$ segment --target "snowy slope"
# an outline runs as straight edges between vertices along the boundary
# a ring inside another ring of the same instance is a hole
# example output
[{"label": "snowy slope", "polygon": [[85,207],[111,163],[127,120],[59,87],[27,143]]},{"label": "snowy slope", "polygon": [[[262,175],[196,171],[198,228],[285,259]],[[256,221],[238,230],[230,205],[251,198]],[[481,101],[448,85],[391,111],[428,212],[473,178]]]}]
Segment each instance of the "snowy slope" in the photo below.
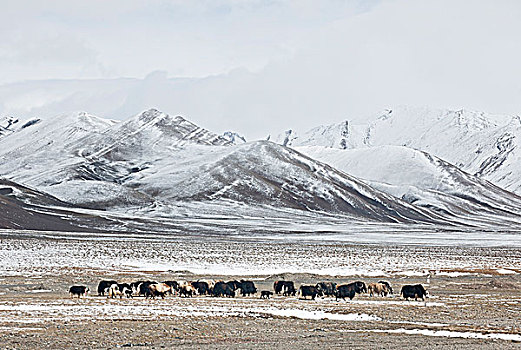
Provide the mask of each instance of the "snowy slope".
[{"label": "snowy slope", "polygon": [[146,169],[153,167],[159,167],[180,161],[187,152],[182,151],[189,145],[199,145],[203,151],[211,149],[206,146],[223,146],[230,145],[229,141],[178,116],[174,117],[151,108],[124,122],[119,123],[107,128],[101,133],[90,134],[76,142],[72,145],[77,155],[81,158],[81,162],[60,172],[69,174],[69,180],[47,189],[51,193],[77,203],[79,198],[87,198],[89,202],[80,202],[84,204],[105,206],[133,204],[138,205],[145,205],[155,201],[152,197],[143,193],[138,187],[118,186],[129,181]]},{"label": "snowy slope", "polygon": [[0,157],[0,176],[8,177],[16,181],[29,184],[40,184],[45,181],[53,182],[52,175],[56,168],[63,167],[68,164],[72,164],[78,161],[73,143],[84,136],[100,132],[114,123],[113,121],[101,119],[86,113],[81,112],[74,114],[39,120],[29,121],[26,127],[21,128],[14,133],[8,135],[1,140]]},{"label": "snowy slope", "polygon": [[291,131],[282,133],[274,139],[277,143],[289,146],[320,146],[344,149],[362,148],[387,145],[405,146],[427,152],[457,166],[467,172],[482,177],[507,190],[521,193],[521,156],[518,145],[521,134],[521,118],[495,115],[464,110],[455,111],[423,108],[399,107],[376,114],[368,123],[358,124],[346,121],[334,125],[320,126],[305,132]]},{"label": "snowy slope", "polygon": [[89,210],[72,205],[48,194],[0,177],[0,229],[15,229],[24,231],[15,231],[7,230],[8,234],[31,234],[32,230],[53,232],[57,231],[76,232],[144,232],[168,230],[173,228],[169,225],[160,225],[156,222],[140,218],[126,217],[120,214],[97,210]]},{"label": "snowy slope", "polygon": [[84,231],[86,226],[90,226],[92,231],[96,225],[88,225],[91,218],[82,221],[82,216],[69,211],[72,206],[49,195],[5,179],[0,179],[0,228],[21,229],[50,230]]},{"label": "snowy slope", "polygon": [[477,220],[483,219],[485,215],[493,216],[495,220],[520,222],[519,214],[521,210],[521,197],[500,188],[487,181],[464,172],[451,164],[432,156],[425,152],[415,150],[402,146],[383,146],[345,150],[335,149],[324,147],[303,147],[297,148],[300,152],[326,163],[338,169],[363,179],[374,187],[419,206],[430,208],[443,213],[468,219]]},{"label": "snowy slope", "polygon": [[[127,160],[131,158],[152,156],[156,154],[164,154],[188,144],[215,145],[230,145],[228,140],[192,123],[179,116],[174,117],[151,108],[126,121],[114,125],[98,135],[90,135],[75,146],[79,147],[84,144],[88,147],[81,155],[85,157],[103,157],[115,160]],[[138,156],[135,152],[141,152]]]},{"label": "snowy slope", "polygon": [[[88,169],[95,165],[88,163],[78,154],[77,141],[88,136],[93,136],[114,125],[114,121],[99,118],[83,112],[68,115],[34,120],[30,120],[23,125],[29,125],[21,128],[1,140],[0,155],[0,175],[21,183],[33,186],[46,192],[48,188],[70,181],[70,186],[75,186],[78,190],[75,195],[59,197],[63,200],[76,202],[78,196],[87,199],[86,194],[97,200],[103,199],[103,203],[111,201],[115,195],[109,195],[109,191],[97,191],[93,183],[83,183],[79,186],[74,180],[81,179],[81,175],[70,169]],[[124,192],[128,203],[137,203],[143,200],[143,195],[121,188],[115,188],[108,184],[120,199]]]}]

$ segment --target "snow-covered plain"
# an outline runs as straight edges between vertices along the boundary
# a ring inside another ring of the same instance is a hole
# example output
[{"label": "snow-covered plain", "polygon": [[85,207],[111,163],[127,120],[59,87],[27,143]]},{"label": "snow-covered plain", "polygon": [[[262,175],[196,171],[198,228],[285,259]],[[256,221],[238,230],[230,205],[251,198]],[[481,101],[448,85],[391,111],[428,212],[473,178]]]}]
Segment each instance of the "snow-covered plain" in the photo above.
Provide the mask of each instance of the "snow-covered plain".
[{"label": "snow-covered plain", "polygon": [[[228,236],[220,237],[210,236],[128,235],[115,234],[110,235],[25,231],[20,232],[6,231],[1,233],[0,254],[3,263],[0,269],[0,276],[49,276],[62,269],[69,271],[79,267],[109,272],[126,271],[133,273],[152,271],[185,271],[198,274],[217,275],[269,275],[281,273],[307,273],[320,275],[381,277],[396,276],[447,276],[447,271],[473,273],[477,271],[498,275],[506,273],[515,274],[520,272],[521,258],[511,244],[502,247],[485,241],[476,241],[476,245],[467,244],[434,245],[432,237],[429,244],[401,244],[394,242],[394,238],[382,243],[384,236],[394,237],[392,233],[379,234],[373,242],[365,243],[361,240],[320,240],[297,236],[274,239],[273,235],[254,237]],[[424,234],[418,233],[425,241]]]}]

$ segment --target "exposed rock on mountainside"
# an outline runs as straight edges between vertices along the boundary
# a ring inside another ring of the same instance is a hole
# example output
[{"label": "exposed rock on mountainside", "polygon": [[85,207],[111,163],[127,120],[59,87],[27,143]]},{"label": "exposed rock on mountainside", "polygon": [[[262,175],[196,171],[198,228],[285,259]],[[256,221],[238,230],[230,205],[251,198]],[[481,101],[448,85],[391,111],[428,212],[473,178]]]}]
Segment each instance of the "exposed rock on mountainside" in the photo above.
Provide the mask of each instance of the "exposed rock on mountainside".
[{"label": "exposed rock on mountainside", "polygon": [[242,144],[247,142],[245,137],[242,136],[235,132],[229,131],[227,131],[223,133],[223,137],[229,141],[233,144]]},{"label": "exposed rock on mountainside", "polygon": [[0,116],[0,138],[11,133],[15,131],[18,123],[19,123],[19,120],[13,117],[5,116]]}]

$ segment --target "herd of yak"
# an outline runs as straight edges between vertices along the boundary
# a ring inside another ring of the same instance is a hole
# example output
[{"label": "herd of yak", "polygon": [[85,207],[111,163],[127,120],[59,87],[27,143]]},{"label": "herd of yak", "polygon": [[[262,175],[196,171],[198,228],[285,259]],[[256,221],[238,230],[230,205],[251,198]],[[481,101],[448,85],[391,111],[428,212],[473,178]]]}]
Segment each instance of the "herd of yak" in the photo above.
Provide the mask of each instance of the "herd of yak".
[{"label": "herd of yak", "polygon": [[[206,295],[218,297],[235,297],[237,291],[243,296],[255,295],[258,291],[253,281],[237,280],[227,282],[211,280],[201,280],[189,282],[185,281],[166,281],[162,282],[148,281],[138,281],[130,283],[121,283],[111,280],[101,280],[98,285],[97,291],[99,296],[106,296],[110,298],[141,296],[148,298],[164,297],[168,294],[190,297],[198,295]],[[366,284],[363,280],[344,284],[337,284],[333,282],[321,282],[314,285],[301,285],[298,291],[299,297],[305,299],[309,297],[314,300],[318,296],[334,296],[336,300],[348,298],[352,300],[356,294],[367,293],[371,296],[386,296],[394,292],[388,281],[382,281]],[[296,296],[297,290],[293,281],[280,280],[273,283],[274,292],[267,290],[260,291],[260,298],[269,299],[271,295]],[[421,284],[402,286],[400,295],[407,300],[411,298],[424,300],[428,293]],[[89,292],[89,287],[76,285],[69,288],[69,294],[79,297],[84,296]]]}]

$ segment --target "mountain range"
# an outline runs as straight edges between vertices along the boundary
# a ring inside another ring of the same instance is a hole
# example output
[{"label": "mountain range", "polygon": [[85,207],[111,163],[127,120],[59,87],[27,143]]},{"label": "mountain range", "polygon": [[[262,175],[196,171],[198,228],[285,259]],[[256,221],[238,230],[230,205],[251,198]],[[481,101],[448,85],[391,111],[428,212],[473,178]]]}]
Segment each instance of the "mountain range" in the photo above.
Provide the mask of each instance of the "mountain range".
[{"label": "mountain range", "polygon": [[[70,217],[99,217],[107,228],[114,222],[135,228],[137,221],[156,227],[169,220],[172,227],[186,218],[219,216],[233,218],[255,217],[265,219],[291,217],[308,222],[330,221],[359,224],[421,225],[427,227],[498,229],[514,229],[520,222],[521,198],[517,195],[521,182],[516,178],[517,134],[521,125],[517,119],[463,111],[444,111],[402,108],[386,111],[364,126],[348,122],[318,127],[303,133],[287,131],[270,141],[249,142],[232,131],[220,136],[179,116],[172,116],[154,109],[147,110],[123,122],[99,118],[84,112],[45,118],[0,117],[0,176],[12,188],[23,188],[27,190],[6,190],[0,194],[2,206],[16,206],[16,211],[30,216],[35,206],[51,211],[68,212]],[[35,228],[26,220],[14,220],[10,210],[0,220],[3,227]],[[74,218],[75,226],[88,230],[89,224]],[[36,197],[50,199],[46,205],[35,201]],[[21,195],[31,190],[39,196]]]},{"label": "mountain range", "polygon": [[518,145],[521,134],[521,116],[504,116],[464,110],[447,110],[400,106],[377,114],[369,118],[367,123],[355,124],[347,120],[337,124],[317,127],[305,132],[289,130],[275,137],[273,141],[290,147],[309,146],[320,146],[339,149],[356,149],[390,145],[407,147],[413,149],[423,151],[440,158],[468,173],[490,181],[496,185],[510,191],[521,194],[521,179],[518,175],[521,170],[520,153]]}]

